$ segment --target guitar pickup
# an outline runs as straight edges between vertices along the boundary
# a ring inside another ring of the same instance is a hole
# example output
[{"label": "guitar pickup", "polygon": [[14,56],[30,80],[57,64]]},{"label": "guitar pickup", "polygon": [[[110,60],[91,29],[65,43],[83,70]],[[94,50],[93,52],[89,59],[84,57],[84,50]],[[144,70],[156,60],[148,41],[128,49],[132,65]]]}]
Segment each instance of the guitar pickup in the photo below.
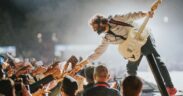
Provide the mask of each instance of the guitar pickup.
[{"label": "guitar pickup", "polygon": [[133,53],[133,50],[129,48],[126,50],[131,53],[132,51]]}]

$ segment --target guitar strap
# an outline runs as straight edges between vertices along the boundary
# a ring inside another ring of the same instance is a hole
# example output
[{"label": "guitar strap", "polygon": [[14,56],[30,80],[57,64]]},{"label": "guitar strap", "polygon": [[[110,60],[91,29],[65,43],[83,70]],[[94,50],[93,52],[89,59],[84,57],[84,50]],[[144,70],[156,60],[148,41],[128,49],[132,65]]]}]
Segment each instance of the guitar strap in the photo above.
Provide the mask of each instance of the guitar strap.
[{"label": "guitar strap", "polygon": [[110,23],[123,26],[130,27],[135,27],[133,25],[120,21],[115,20],[111,18],[109,21],[109,23]]},{"label": "guitar strap", "polygon": [[107,33],[112,35],[116,37],[114,38],[118,37],[124,40],[128,39],[123,36],[119,35],[118,35],[113,32],[112,32],[110,29]]},{"label": "guitar strap", "polygon": [[[115,20],[111,18],[110,17],[109,23],[118,25],[123,26],[130,27],[134,27],[132,25],[127,23]],[[118,35],[113,32],[112,32],[110,29],[108,33],[114,35],[112,36],[118,37],[124,40],[128,39],[123,36],[119,35]]]}]

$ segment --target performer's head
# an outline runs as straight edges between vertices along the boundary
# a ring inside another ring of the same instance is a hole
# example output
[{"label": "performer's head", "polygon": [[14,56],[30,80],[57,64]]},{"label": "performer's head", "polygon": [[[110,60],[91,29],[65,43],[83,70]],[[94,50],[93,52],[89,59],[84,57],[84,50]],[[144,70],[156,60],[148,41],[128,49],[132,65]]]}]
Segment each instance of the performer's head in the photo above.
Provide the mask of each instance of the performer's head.
[{"label": "performer's head", "polygon": [[90,19],[89,23],[93,29],[93,31],[98,33],[99,34],[100,34],[105,31],[108,25],[108,19],[101,15],[95,15],[95,17],[94,15],[92,19],[91,17],[91,21]]}]

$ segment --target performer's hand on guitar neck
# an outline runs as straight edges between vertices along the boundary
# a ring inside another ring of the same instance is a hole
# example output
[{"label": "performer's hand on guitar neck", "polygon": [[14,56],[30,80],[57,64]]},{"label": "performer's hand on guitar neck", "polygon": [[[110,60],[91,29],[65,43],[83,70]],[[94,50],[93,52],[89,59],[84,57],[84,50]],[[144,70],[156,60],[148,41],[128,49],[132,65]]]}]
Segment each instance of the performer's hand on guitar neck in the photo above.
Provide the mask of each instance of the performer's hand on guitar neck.
[{"label": "performer's hand on guitar neck", "polygon": [[154,13],[153,11],[149,11],[147,14],[147,17],[148,15],[151,19],[153,17]]}]

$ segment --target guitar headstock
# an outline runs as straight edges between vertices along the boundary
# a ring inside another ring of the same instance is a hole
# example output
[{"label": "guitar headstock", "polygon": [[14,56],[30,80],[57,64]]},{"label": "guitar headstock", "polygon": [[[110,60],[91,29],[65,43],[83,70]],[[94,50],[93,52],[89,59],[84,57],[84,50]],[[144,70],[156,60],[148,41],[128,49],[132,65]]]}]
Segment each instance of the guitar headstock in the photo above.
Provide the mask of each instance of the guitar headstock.
[{"label": "guitar headstock", "polygon": [[158,0],[156,1],[155,1],[151,7],[151,11],[154,12],[157,8],[160,3],[161,5],[162,0]]}]

